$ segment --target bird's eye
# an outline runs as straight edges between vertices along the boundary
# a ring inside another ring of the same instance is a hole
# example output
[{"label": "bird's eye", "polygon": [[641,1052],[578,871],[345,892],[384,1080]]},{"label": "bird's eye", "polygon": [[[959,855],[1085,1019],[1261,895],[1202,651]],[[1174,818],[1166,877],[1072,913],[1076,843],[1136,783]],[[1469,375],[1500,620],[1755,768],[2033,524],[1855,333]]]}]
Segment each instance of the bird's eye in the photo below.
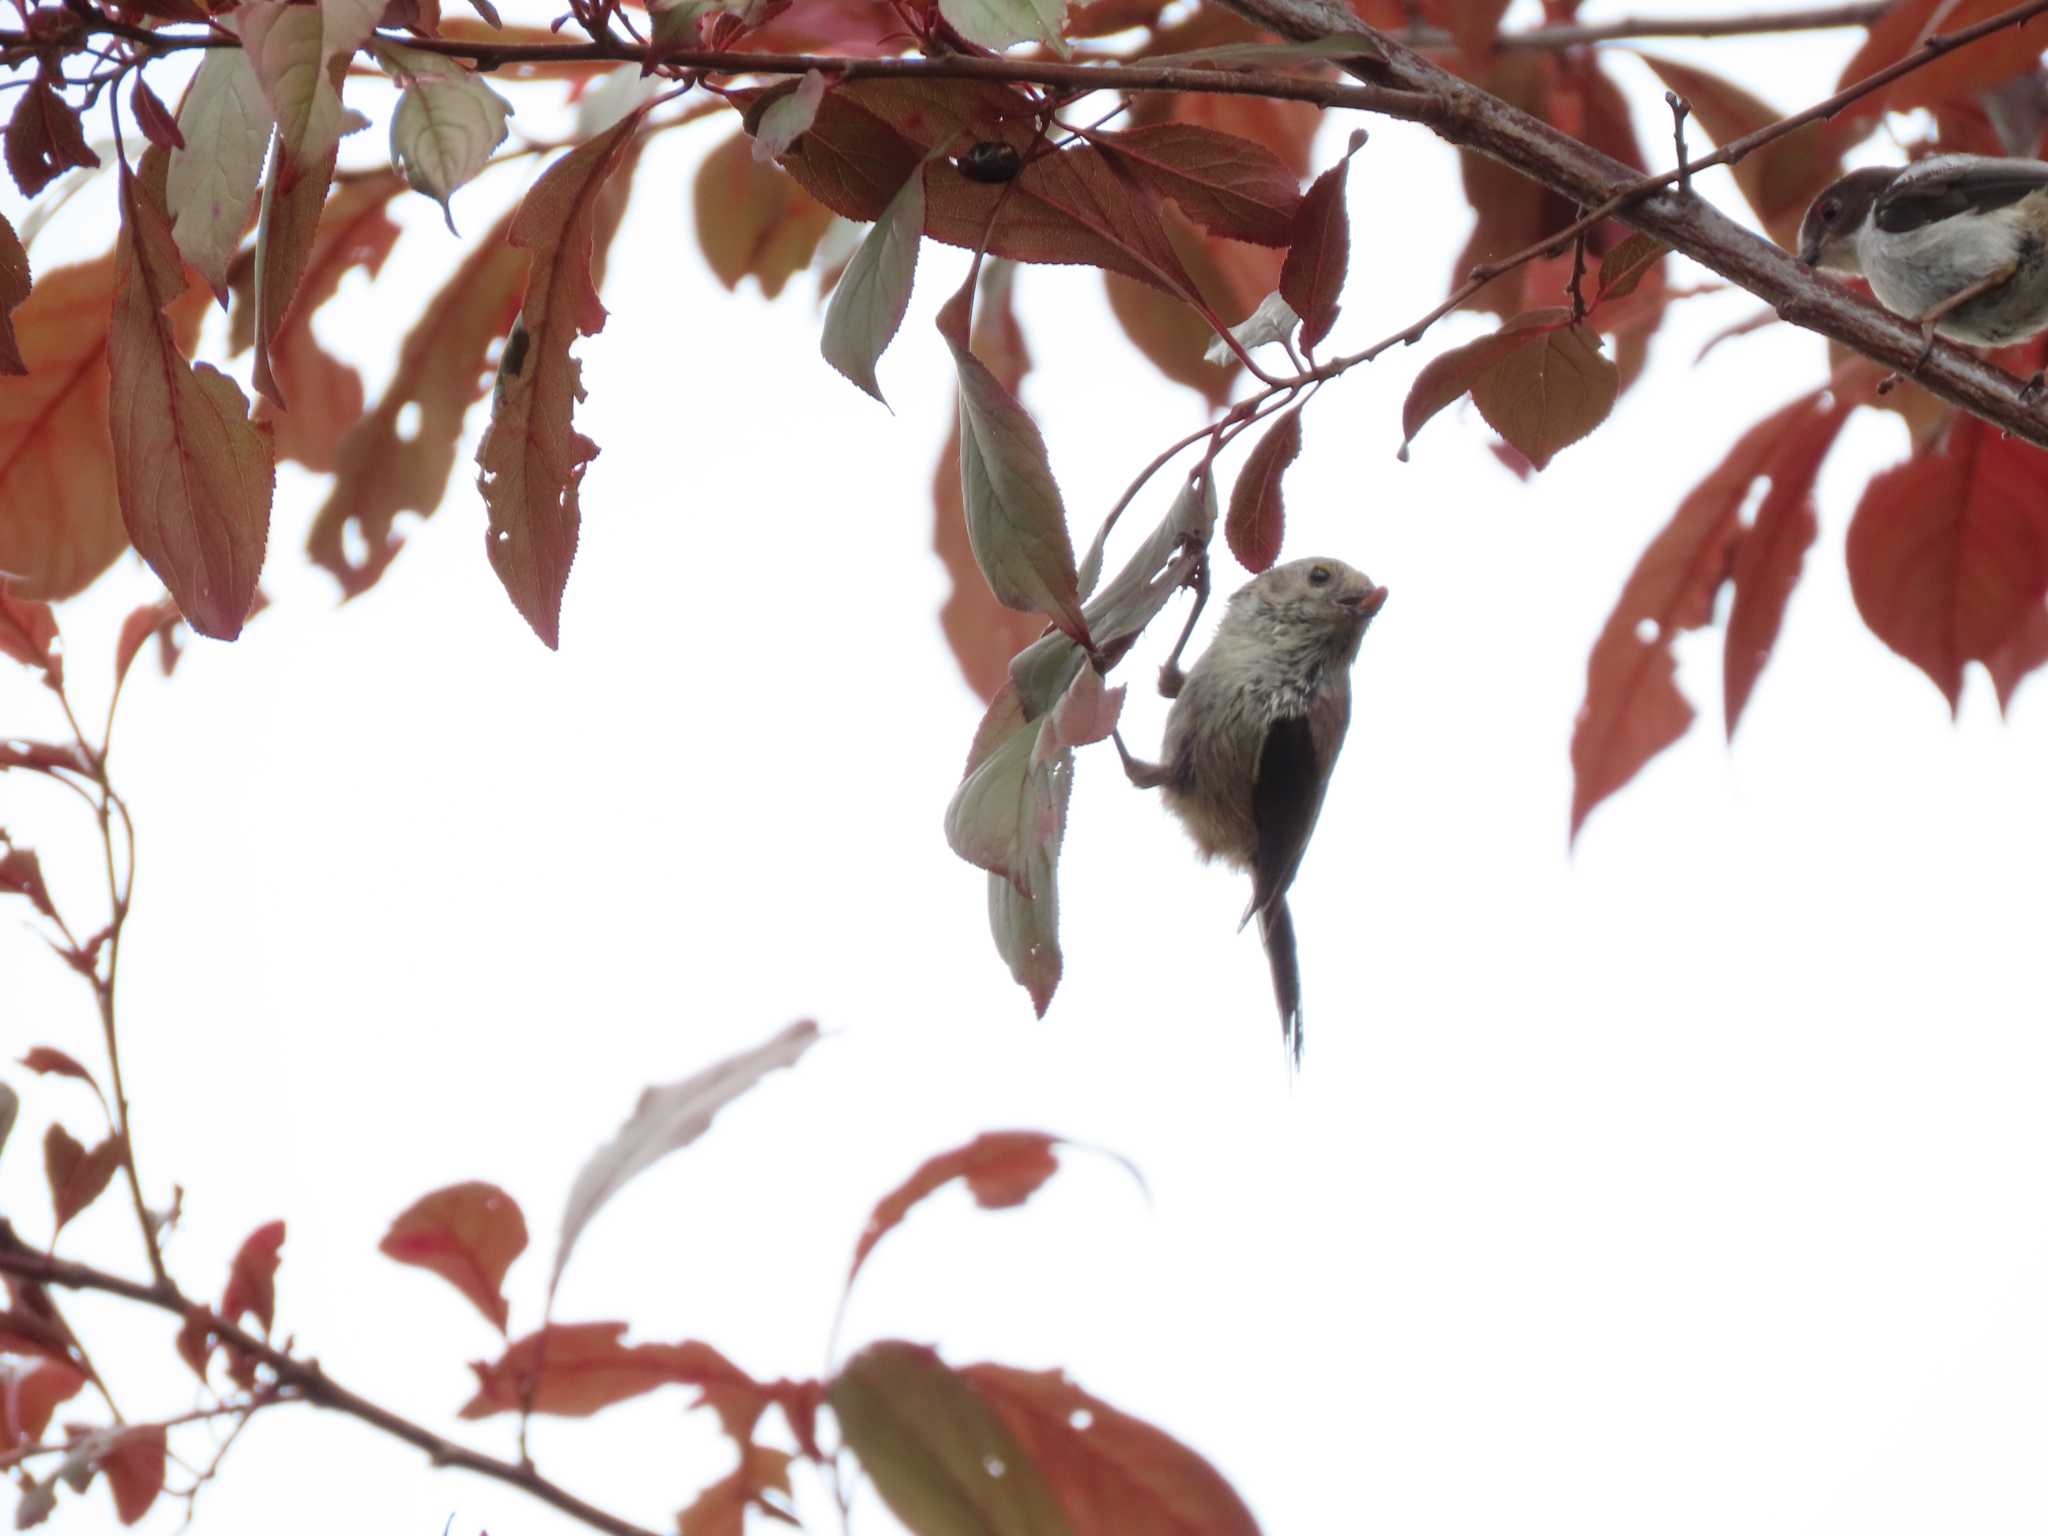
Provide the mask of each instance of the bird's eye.
[{"label": "bird's eye", "polygon": [[1822,205],[1821,216],[1824,221],[1832,222],[1839,218],[1841,211],[1841,206],[1838,201],[1830,200]]},{"label": "bird's eye", "polygon": [[1332,572],[1328,567],[1320,564],[1313,567],[1309,573],[1309,581],[1312,586],[1320,587],[1328,584],[1332,578]]}]

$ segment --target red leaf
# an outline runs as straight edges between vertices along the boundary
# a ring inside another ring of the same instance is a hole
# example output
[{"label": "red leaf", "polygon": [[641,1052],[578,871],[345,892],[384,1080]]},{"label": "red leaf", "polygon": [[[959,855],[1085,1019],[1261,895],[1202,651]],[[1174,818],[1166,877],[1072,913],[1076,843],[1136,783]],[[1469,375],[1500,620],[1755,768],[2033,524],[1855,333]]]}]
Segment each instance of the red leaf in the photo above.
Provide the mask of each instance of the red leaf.
[{"label": "red leaf", "polygon": [[280,1250],[286,1234],[285,1222],[271,1221],[258,1228],[247,1237],[234,1260],[219,1312],[222,1319],[229,1323],[239,1323],[244,1316],[253,1316],[267,1335],[273,1325],[275,1303],[275,1278],[280,1264]]},{"label": "red leaf", "polygon": [[338,151],[329,147],[324,157],[301,166],[281,145],[270,157],[254,259],[255,314],[252,340],[255,352],[252,380],[257,394],[279,410],[291,404],[280,379],[274,347],[313,259],[323,210],[334,179]]},{"label": "red leaf", "polygon": [[0,375],[26,375],[29,371],[14,330],[13,312],[29,298],[32,290],[31,270],[27,253],[11,223],[0,217]]},{"label": "red leaf", "polygon": [[[288,410],[267,396],[257,405],[256,418],[273,424],[277,457],[297,460],[316,472],[335,469],[340,442],[363,413],[364,393],[359,373],[324,350],[313,333],[312,317],[334,294],[346,273],[357,266],[374,279],[400,233],[386,212],[390,200],[407,189],[403,179],[387,170],[336,183],[324,203],[314,201],[311,237],[304,246],[288,307],[262,302],[255,336],[273,389],[289,406]],[[304,178],[284,200],[296,209],[304,189],[314,178]]]},{"label": "red leaf", "polygon": [[107,1187],[121,1161],[122,1145],[118,1137],[109,1137],[88,1152],[58,1124],[53,1123],[46,1133],[44,1146],[46,1171],[58,1230],[90,1205]]},{"label": "red leaf", "polygon": [[788,1453],[749,1443],[742,1448],[740,1464],[731,1474],[706,1487],[692,1504],[678,1515],[679,1536],[743,1536],[746,1511],[752,1507],[787,1522],[791,1517],[765,1496],[777,1492],[785,1502],[792,1496],[788,1468],[794,1458]]},{"label": "red leaf", "polygon": [[75,745],[49,743],[15,739],[0,741],[0,770],[19,768],[48,773],[60,770],[90,775],[91,766]]},{"label": "red leaf", "polygon": [[501,1287],[510,1264],[527,1247],[528,1235],[522,1212],[511,1196],[493,1184],[468,1181],[427,1195],[398,1217],[380,1244],[380,1251],[399,1262],[418,1265],[446,1278],[504,1333],[510,1312]]},{"label": "red leaf", "polygon": [[1472,400],[1484,419],[1539,470],[1546,468],[1556,453],[1585,437],[1608,416],[1619,390],[1618,366],[1601,352],[1597,335],[1581,324],[1550,325],[1537,320],[1531,327],[1532,344],[1509,350],[1472,382]]},{"label": "red leaf", "polygon": [[[27,376],[0,378],[0,570],[16,572],[23,595],[54,601],[82,590],[130,546],[122,521],[109,420],[109,323],[117,267],[112,256],[39,274],[30,297],[14,317]],[[189,349],[196,338],[209,295],[197,284],[169,312],[181,349]]]},{"label": "red leaf", "polygon": [[[975,563],[966,528],[959,461],[959,424],[957,410],[954,427],[933,474],[934,516],[933,545],[952,583],[939,617],[942,631],[968,683],[984,700],[991,699],[1007,680],[1010,659],[1045,631],[1041,615],[1014,612],[997,602]],[[1012,397],[1018,394],[1031,361],[1012,301],[1014,267],[999,265],[985,267],[973,327],[972,349]]]},{"label": "red leaf", "polygon": [[22,91],[5,130],[4,154],[10,173],[25,197],[34,198],[48,183],[70,168],[99,166],[99,157],[87,145],[77,111],[52,87],[48,63]]},{"label": "red leaf", "polygon": [[1870,482],[1847,533],[1847,558],[1853,597],[1867,625],[1885,643],[1922,669],[1956,708],[1965,661],[1989,661],[2016,637],[2048,591],[2048,454],[1964,415],[1940,446],[1926,449]]},{"label": "red leaf", "polygon": [[1278,557],[1284,533],[1283,477],[1302,447],[1298,406],[1276,421],[1251,451],[1234,487],[1226,523],[1226,537],[1233,554],[1246,569],[1255,573],[1268,569]]},{"label": "red leaf", "polygon": [[1083,147],[1034,155],[1015,179],[998,186],[972,181],[945,158],[925,164],[928,153],[943,146],[954,154],[976,143],[1003,143],[1022,153],[1033,148],[1030,105],[1017,91],[990,82],[862,80],[829,91],[811,127],[780,162],[820,203],[847,217],[868,221],[879,217],[909,174],[926,175],[926,234],[964,248],[1027,262],[1089,264],[1121,273],[1185,298],[1195,291],[1164,231],[1157,194],[1099,150]]},{"label": "red leaf", "polygon": [[75,1395],[88,1381],[85,1373],[67,1362],[48,1361],[26,1369],[0,1364],[0,1452],[40,1442],[57,1405]]},{"label": "red leaf", "polygon": [[1096,146],[1114,151],[1137,177],[1176,202],[1193,221],[1215,234],[1267,246],[1291,245],[1294,221],[1302,200],[1293,171],[1264,144],[1192,124],[1167,122],[1120,133],[1095,134]]},{"label": "red leaf", "polygon": [[4,580],[0,580],[0,654],[44,673],[47,681],[54,689],[62,684],[62,659],[59,649],[59,632],[54,613],[48,604],[16,597]]},{"label": "red leaf", "polygon": [[169,589],[195,631],[218,639],[236,638],[254,602],[267,536],[274,472],[268,433],[248,422],[246,400],[232,381],[212,367],[188,365],[164,309],[187,290],[186,274],[162,210],[163,151],[151,148],[138,175],[121,172],[120,193],[123,213],[109,349],[115,470],[123,518],[135,547]]},{"label": "red leaf", "polygon": [[[1840,154],[1831,148],[1828,124],[1817,122],[1802,127],[1755,150],[1731,167],[1738,186],[1771,237],[1788,250],[1794,245],[1807,205],[1842,172]],[[1699,124],[1720,146],[1779,120],[1784,114],[1743,89],[1698,67],[1644,54],[1644,59],[1668,88],[1686,100]]]},{"label": "red leaf", "polygon": [[166,1437],[163,1425],[152,1424],[121,1431],[100,1460],[100,1467],[107,1477],[122,1525],[133,1525],[146,1513],[163,1489],[166,1466]]},{"label": "red leaf", "polygon": [[1822,463],[1855,404],[1846,389],[1837,392],[1831,402],[1816,401],[1805,418],[1794,421],[1761,469],[1771,485],[1735,552],[1732,575],[1735,592],[1724,639],[1724,722],[1730,741],[1757,680],[1775,645],[1789,597],[1801,574],[1804,557],[1819,531],[1811,490]]},{"label": "red leaf", "polygon": [[746,276],[755,276],[765,297],[776,297],[791,276],[807,267],[833,215],[785,171],[754,159],[754,139],[737,132],[702,160],[693,188],[698,241],[715,276],[730,290]]},{"label": "red leaf", "polygon": [[1318,176],[1301,202],[1295,218],[1287,256],[1279,277],[1279,292],[1303,322],[1299,339],[1305,351],[1313,349],[1328,334],[1339,312],[1339,300],[1349,265],[1349,228],[1345,194],[1349,156],[1357,147],[1356,139],[1344,158]]},{"label": "red leaf", "polygon": [[846,1282],[849,1288],[872,1250],[922,1201],[955,1179],[964,1180],[976,1201],[986,1210],[1020,1206],[1057,1171],[1057,1138],[1034,1132],[991,1132],[926,1161],[908,1179],[875,1206],[857,1244]]},{"label": "red leaf", "polygon": [[1510,353],[1539,339],[1548,330],[1568,322],[1570,312],[1556,309],[1526,313],[1495,333],[1441,353],[1419,371],[1404,402],[1402,423],[1404,436],[1401,452],[1404,456],[1422,427],[1448,405],[1469,393],[1474,383]]},{"label": "red leaf", "polygon": [[209,1362],[214,1343],[210,1314],[203,1308],[195,1307],[189,1311],[175,1341],[176,1350],[202,1382],[206,1382]]},{"label": "red leaf", "polygon": [[[512,216],[508,215],[482,239],[433,300],[403,343],[396,372],[378,405],[352,427],[336,448],[336,481],[308,536],[308,555],[340,581],[344,598],[358,596],[376,583],[404,543],[393,529],[402,512],[429,516],[441,505],[468,408],[485,393],[488,347],[503,336],[519,312],[526,259],[508,240]],[[399,433],[400,419],[410,408],[419,418],[409,435]],[[351,553],[345,532],[352,525],[360,537],[361,559]],[[610,229],[601,223],[594,251],[608,245]]]},{"label": "red leaf", "polygon": [[549,648],[558,647],[561,601],[576,548],[580,522],[579,483],[598,446],[573,427],[573,408],[583,392],[580,365],[569,353],[578,335],[596,335],[606,318],[592,271],[592,252],[605,186],[634,143],[645,107],[556,162],[528,192],[513,220],[509,242],[532,256],[521,317],[508,340],[499,369],[491,420],[477,451],[481,486],[489,514],[488,555],[515,606]]},{"label": "red leaf", "polygon": [[2048,606],[2036,606],[2006,645],[1985,661],[1993,679],[2003,713],[2010,715],[2013,696],[2026,677],[2048,661]]},{"label": "red leaf", "polygon": [[1710,621],[1715,593],[1728,575],[1740,532],[1739,515],[1750,489],[1787,433],[1807,418],[1813,407],[1808,395],[1775,413],[1739,438],[1722,464],[1685,498],[1670,523],[1645,550],[1590,654],[1586,695],[1577,716],[1571,750],[1575,784],[1570,833],[1574,841],[1591,810],[1630,781],[1649,760],[1682,736],[1694,718],[1694,709],[1677,688],[1672,644],[1679,633]]},{"label": "red leaf", "polygon": [[118,641],[115,660],[115,674],[117,687],[124,680],[135,657],[152,636],[158,637],[162,648],[162,663],[165,676],[170,675],[178,655],[173,632],[184,619],[169,597],[134,609],[125,620]]},{"label": "red leaf", "polygon": [[54,920],[57,915],[40,869],[39,860],[33,851],[8,845],[0,840],[0,890],[0,894],[12,893],[24,896],[45,916]]},{"label": "red leaf", "polygon": [[[2042,52],[2041,33],[2032,27],[2014,25],[1929,62],[1845,109],[1844,118],[1854,122],[1923,106],[1964,101],[1986,87],[1996,85],[2030,70]],[[1843,71],[1840,84],[1845,89],[1908,55],[1922,44],[1930,23],[1938,20],[1941,33],[1954,33],[2010,8],[2001,0],[1900,0],[1873,23],[1865,42]]]},{"label": "red leaf", "polygon": [[45,1046],[36,1046],[20,1059],[20,1065],[40,1074],[66,1076],[85,1082],[98,1095],[97,1085],[88,1070],[67,1054]]},{"label": "red leaf", "polygon": [[497,1362],[473,1362],[479,1390],[459,1416],[474,1419],[520,1409],[530,1394],[532,1412],[581,1417],[669,1384],[700,1387],[708,1401],[716,1394],[758,1392],[760,1387],[711,1347],[700,1343],[627,1345],[622,1342],[628,1324],[608,1323],[553,1324],[512,1344]]},{"label": "red leaf", "polygon": [[958,1374],[991,1406],[1050,1487],[1074,1536],[1124,1536],[1138,1532],[1172,1533],[1176,1536],[1258,1536],[1258,1524],[1237,1492],[1206,1459],[1151,1424],[1125,1414],[1085,1392],[1058,1371],[1027,1372],[991,1363],[963,1367]]},{"label": "red leaf", "polygon": [[149,85],[141,72],[136,71],[130,102],[134,117],[149,141],[168,151],[185,149],[184,137],[175,119]]}]

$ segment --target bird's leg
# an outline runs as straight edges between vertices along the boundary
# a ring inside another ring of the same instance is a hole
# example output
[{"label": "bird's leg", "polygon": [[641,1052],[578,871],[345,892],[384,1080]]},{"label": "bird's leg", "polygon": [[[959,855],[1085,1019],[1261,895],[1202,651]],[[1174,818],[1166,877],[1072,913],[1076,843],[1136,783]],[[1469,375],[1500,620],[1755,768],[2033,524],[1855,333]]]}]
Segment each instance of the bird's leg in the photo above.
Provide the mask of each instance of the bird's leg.
[{"label": "bird's leg", "polygon": [[1112,738],[1120,756],[1127,777],[1134,786],[1143,789],[1155,788],[1167,782],[1170,775],[1166,767],[1134,757],[1128,750],[1121,736],[1120,728],[1112,728]]},{"label": "bird's leg", "polygon": [[1915,377],[1931,355],[1935,343],[1937,327],[1941,320],[1964,305],[1998,288],[2010,280],[2017,270],[2017,264],[2010,262],[1950,295],[1914,319],[1923,337],[1923,346],[1910,372]]},{"label": "bird's leg", "polygon": [[1186,582],[1195,594],[1195,600],[1184,626],[1169,657],[1160,670],[1159,692],[1168,699],[1177,698],[1185,681],[1185,674],[1179,666],[1179,659],[1188,642],[1209,595],[1209,565],[1206,549],[1198,554],[1196,563]]}]

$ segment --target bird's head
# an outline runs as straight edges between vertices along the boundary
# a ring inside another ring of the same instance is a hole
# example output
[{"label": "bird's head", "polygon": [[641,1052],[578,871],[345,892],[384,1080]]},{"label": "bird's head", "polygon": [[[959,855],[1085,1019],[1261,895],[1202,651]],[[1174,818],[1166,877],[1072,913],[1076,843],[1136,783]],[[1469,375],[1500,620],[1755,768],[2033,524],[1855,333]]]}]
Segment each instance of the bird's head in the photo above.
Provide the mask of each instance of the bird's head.
[{"label": "bird's head", "polygon": [[1306,639],[1313,637],[1337,652],[1354,651],[1360,637],[1386,601],[1388,590],[1346,563],[1332,558],[1307,558],[1272,567],[1242,589],[1237,597],[1248,600],[1262,621]]},{"label": "bird's head", "polygon": [[1809,266],[1849,274],[1861,274],[1862,267],[1856,244],[1857,234],[1867,224],[1873,204],[1899,173],[1899,167],[1873,167],[1855,171],[1831,184],[1814,199],[1803,218],[1798,241],[1798,257]]}]

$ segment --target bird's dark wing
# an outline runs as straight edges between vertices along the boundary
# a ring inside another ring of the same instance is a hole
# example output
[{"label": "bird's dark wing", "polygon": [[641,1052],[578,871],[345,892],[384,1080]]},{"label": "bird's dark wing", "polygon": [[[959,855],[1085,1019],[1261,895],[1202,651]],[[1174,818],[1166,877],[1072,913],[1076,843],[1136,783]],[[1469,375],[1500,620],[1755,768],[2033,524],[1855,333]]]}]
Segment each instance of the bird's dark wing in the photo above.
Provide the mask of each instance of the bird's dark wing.
[{"label": "bird's dark wing", "polygon": [[1326,777],[1311,720],[1306,716],[1281,717],[1269,725],[1260,756],[1253,792],[1253,815],[1256,834],[1253,895],[1245,917],[1264,913],[1284,895],[1294,878],[1319,811]]},{"label": "bird's dark wing", "polygon": [[1988,212],[2007,207],[2031,193],[2048,188],[2048,163],[2001,160],[1985,164],[1919,174],[1903,173],[1878,195],[1872,214],[1877,229],[1889,233],[1905,233],[1956,215]]},{"label": "bird's dark wing", "polygon": [[1283,1028],[1283,1037],[1296,1069],[1301,1065],[1303,1033],[1303,1023],[1297,950],[1290,910],[1282,895],[1261,912],[1261,933],[1268,954],[1277,1005]]}]

